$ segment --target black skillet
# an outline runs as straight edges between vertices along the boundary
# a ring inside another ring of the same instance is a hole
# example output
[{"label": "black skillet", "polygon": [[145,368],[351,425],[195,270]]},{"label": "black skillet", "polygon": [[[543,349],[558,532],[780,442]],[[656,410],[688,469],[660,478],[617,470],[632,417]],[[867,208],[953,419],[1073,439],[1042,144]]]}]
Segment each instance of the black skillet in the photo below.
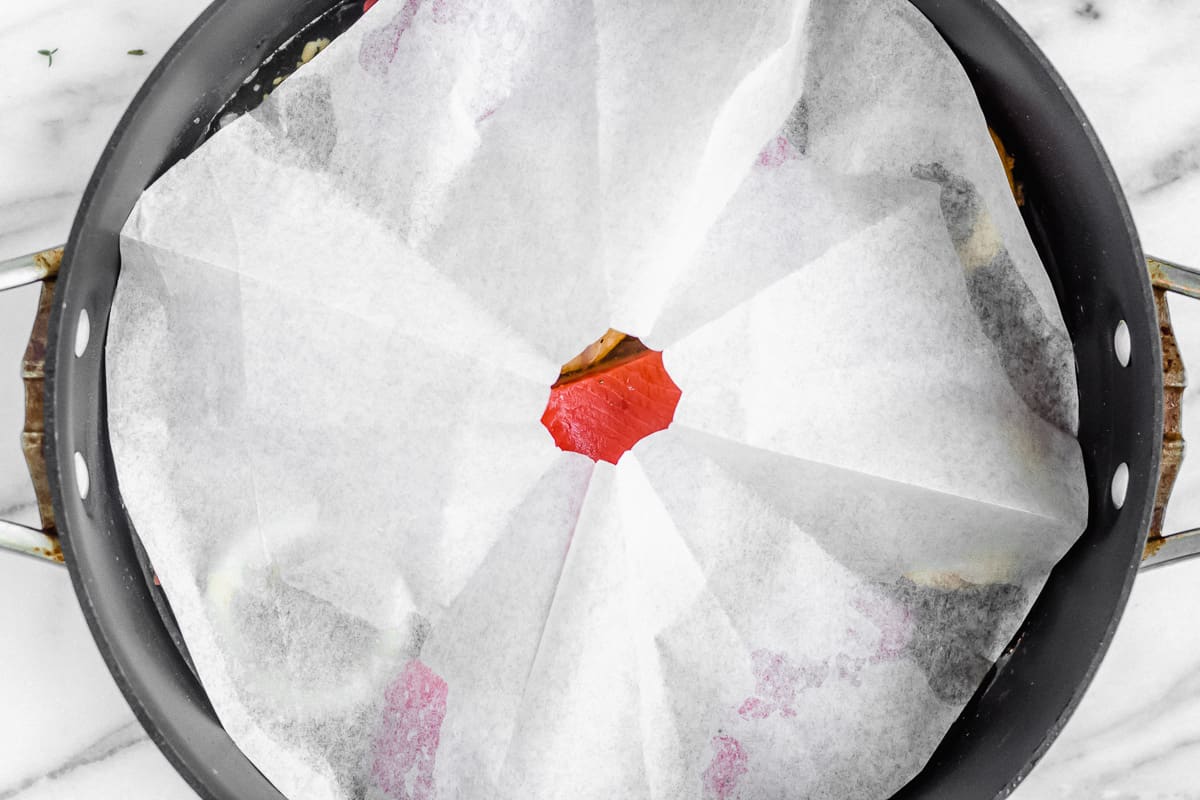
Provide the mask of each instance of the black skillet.
[{"label": "black skillet", "polygon": [[[1079,431],[1091,497],[1087,531],[1054,571],[1016,637],[920,774],[896,798],[990,798],[1008,795],[1045,752],[1080,699],[1108,646],[1143,555],[1160,548],[1159,561],[1195,548],[1200,536],[1157,538],[1165,492],[1156,507],[1161,453],[1167,493],[1183,447],[1163,427],[1178,429],[1178,389],[1164,401],[1163,352],[1170,368],[1178,362],[1172,339],[1160,340],[1159,312],[1137,236],[1119,185],[1085,117],[1042,53],[994,0],[911,0],[938,28],[963,62],[990,123],[1014,155],[1026,200],[1022,211],[1052,281],[1075,346],[1081,414]],[[249,800],[281,797],[225,734],[188,662],[168,607],[152,581],[118,491],[106,426],[103,351],[108,314],[120,267],[117,234],[143,189],[202,142],[229,109],[244,110],[259,101],[274,77],[293,67],[304,40],[343,31],[361,12],[360,3],[341,0],[216,0],[173,46],[142,87],[106,147],[76,216],[52,301],[45,358],[45,393],[32,392],[29,452],[44,455],[52,512],[79,600],[110,671],[149,734],[189,783],[205,798]],[[1158,265],[1157,282],[1195,296],[1200,288],[1193,274],[1172,265]],[[1131,344],[1125,366],[1113,341],[1122,320]],[[26,380],[38,386],[40,355],[34,342]],[[44,398],[44,447],[37,413]]]}]

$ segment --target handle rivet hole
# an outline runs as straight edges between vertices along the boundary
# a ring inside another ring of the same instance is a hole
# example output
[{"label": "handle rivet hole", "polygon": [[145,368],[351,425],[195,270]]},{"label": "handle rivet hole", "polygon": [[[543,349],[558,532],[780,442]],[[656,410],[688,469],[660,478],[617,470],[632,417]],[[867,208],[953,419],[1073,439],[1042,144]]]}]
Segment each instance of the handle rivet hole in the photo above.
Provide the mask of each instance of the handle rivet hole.
[{"label": "handle rivet hole", "polygon": [[78,316],[75,334],[74,349],[74,353],[76,357],[81,357],[85,352],[90,339],[90,322],[89,315],[86,309],[81,309]]},{"label": "handle rivet hole", "polygon": [[77,491],[81,500],[86,500],[90,487],[90,478],[87,465],[83,457],[80,452],[76,451],[73,458],[74,466],[74,473]]},{"label": "handle rivet hole", "polygon": [[1111,483],[1111,496],[1113,505],[1118,509],[1122,508],[1126,498],[1129,478],[1129,469],[1127,463],[1123,462],[1118,465],[1114,471]]},{"label": "handle rivet hole", "polygon": [[1128,366],[1130,360],[1131,350],[1131,338],[1129,329],[1127,324],[1124,320],[1120,320],[1117,324],[1114,333],[1114,353],[1119,364],[1123,367]]}]

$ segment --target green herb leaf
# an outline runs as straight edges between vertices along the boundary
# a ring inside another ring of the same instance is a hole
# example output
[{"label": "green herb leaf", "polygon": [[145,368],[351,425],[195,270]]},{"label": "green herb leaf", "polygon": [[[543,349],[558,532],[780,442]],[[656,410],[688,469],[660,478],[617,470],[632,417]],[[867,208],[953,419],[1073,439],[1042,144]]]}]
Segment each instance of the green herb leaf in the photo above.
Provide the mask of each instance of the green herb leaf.
[{"label": "green herb leaf", "polygon": [[47,49],[40,49],[36,52],[40,55],[46,56],[48,59],[48,67],[52,66],[53,60],[53,55],[58,52],[58,48],[54,48],[53,50]]},{"label": "green herb leaf", "polygon": [[132,49],[127,51],[127,54],[137,56],[145,56],[145,50],[139,48],[137,49]]}]

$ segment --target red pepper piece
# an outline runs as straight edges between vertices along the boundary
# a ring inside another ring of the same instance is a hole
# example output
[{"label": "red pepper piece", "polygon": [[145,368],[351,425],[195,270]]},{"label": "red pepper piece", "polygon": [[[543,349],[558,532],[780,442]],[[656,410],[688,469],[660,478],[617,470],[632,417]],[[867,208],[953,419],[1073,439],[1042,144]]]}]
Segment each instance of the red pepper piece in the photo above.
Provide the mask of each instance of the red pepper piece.
[{"label": "red pepper piece", "polygon": [[561,449],[581,453],[593,459],[616,463],[622,455],[644,437],[669,426],[682,393],[665,370],[660,352],[646,350],[631,358],[589,371],[579,376],[562,379],[554,385],[542,421]]}]

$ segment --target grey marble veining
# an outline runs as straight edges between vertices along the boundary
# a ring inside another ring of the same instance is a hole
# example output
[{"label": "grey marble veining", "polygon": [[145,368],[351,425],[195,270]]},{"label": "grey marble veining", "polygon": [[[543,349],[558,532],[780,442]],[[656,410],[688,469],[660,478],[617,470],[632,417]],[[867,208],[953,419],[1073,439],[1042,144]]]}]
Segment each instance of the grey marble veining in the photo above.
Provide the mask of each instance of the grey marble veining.
[{"label": "grey marble veining", "polygon": [[[204,0],[102,0],[88,4],[58,0],[22,4],[0,3],[0,258],[62,242],[95,160],[130,98],[170,43],[203,8]],[[1004,5],[1049,55],[1091,119],[1128,195],[1146,250],[1164,257],[1200,266],[1200,4],[1190,0],[1002,0]],[[0,553],[0,800],[48,800],[143,797],[188,800],[195,797],[140,729],[109,676],[89,635],[64,571]],[[1111,650],[1079,710],[1038,768],[1013,795],[1018,800],[1200,800],[1200,627],[1193,622],[1200,605],[1200,560],[1141,575]],[[21,389],[16,368],[31,318],[36,289],[0,295],[0,364],[12,364],[0,390],[0,446],[0,508],[28,515],[31,497],[16,440],[20,422]],[[1168,519],[1168,528],[1200,526],[1200,456],[1185,463]],[[1185,360],[1192,352],[1200,364],[1200,303],[1171,301]],[[1185,432],[1200,416],[1199,380],[1185,394]],[[35,51],[58,47],[52,67]],[[126,54],[139,47],[146,56]]]},{"label": "grey marble veining", "polygon": [[7,800],[21,795],[37,785],[58,782],[68,778],[82,768],[103,763],[125,750],[146,740],[145,732],[136,720],[125,722],[76,753],[71,754],[58,766],[42,774],[29,777],[8,787],[0,788],[0,800]]}]

